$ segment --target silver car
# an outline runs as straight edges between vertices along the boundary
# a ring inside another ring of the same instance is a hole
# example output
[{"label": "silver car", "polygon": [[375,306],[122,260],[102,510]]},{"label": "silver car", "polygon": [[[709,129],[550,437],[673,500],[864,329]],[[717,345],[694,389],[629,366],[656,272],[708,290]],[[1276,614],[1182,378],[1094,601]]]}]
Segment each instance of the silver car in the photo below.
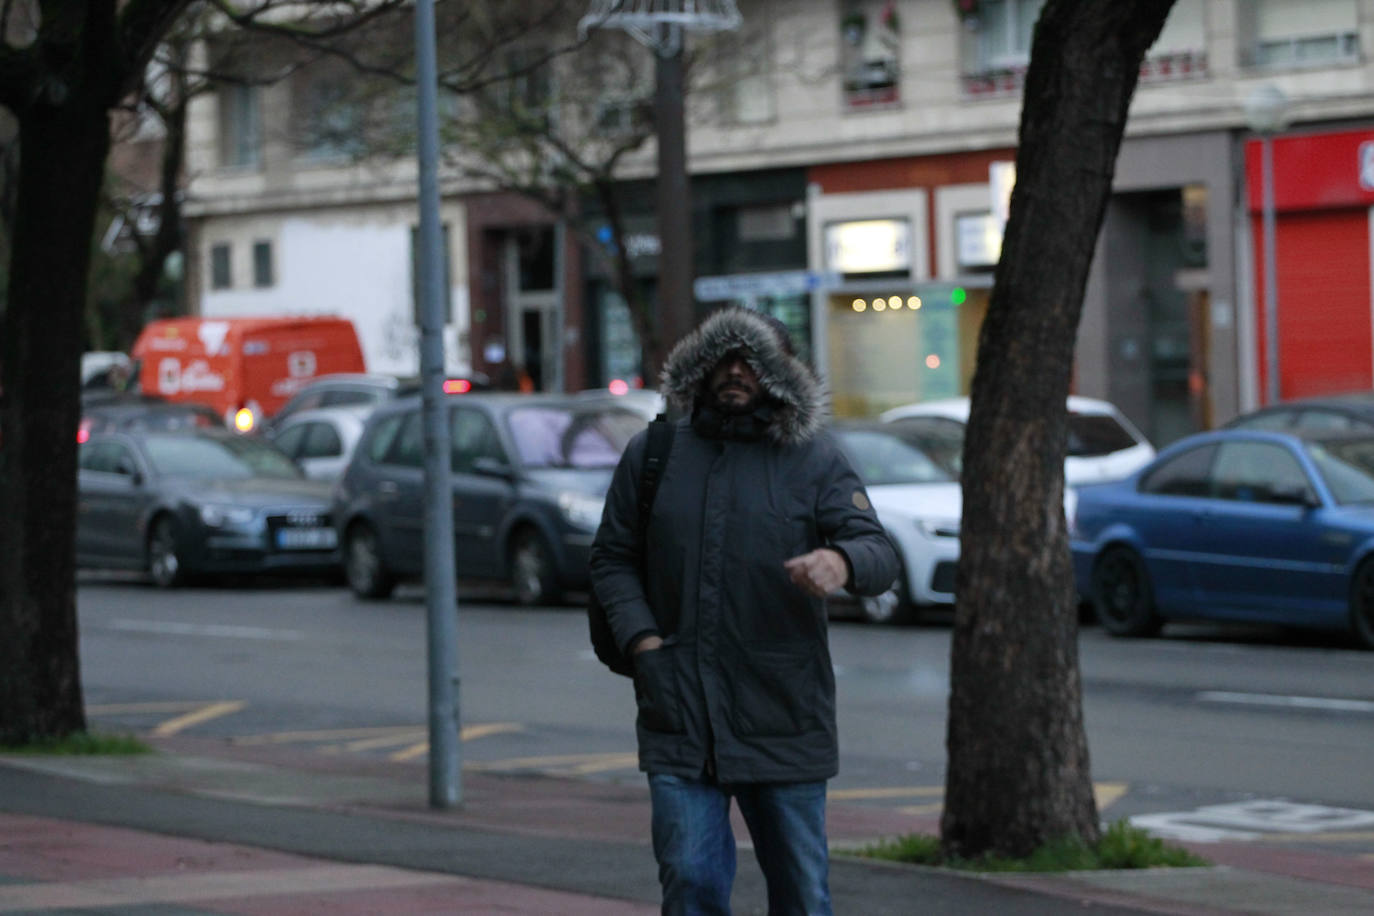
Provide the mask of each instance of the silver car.
[{"label": "silver car", "polygon": [[276,428],[272,442],[295,462],[310,479],[333,481],[341,476],[362,434],[367,418],[375,409],[373,405],[307,409],[294,413]]}]

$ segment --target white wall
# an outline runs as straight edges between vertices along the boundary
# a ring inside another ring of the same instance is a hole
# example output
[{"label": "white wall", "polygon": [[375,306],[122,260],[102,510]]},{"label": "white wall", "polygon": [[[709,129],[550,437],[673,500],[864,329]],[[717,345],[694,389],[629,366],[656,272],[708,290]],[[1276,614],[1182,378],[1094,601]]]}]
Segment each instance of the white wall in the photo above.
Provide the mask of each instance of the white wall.
[{"label": "white wall", "polygon": [[[200,236],[200,253],[205,265],[202,270],[201,314],[214,317],[307,314],[339,314],[352,320],[357,328],[368,371],[406,375],[419,373],[418,332],[413,319],[410,236],[415,219],[405,208],[377,208],[336,213],[307,212],[278,219],[270,217],[218,217]],[[471,370],[467,339],[469,316],[464,222],[461,207],[445,207],[444,220],[449,226],[453,320],[445,330],[446,370],[458,374]],[[212,246],[227,243],[233,248],[234,285],[232,289],[210,290],[208,260]],[[264,289],[252,288],[252,244],[260,239],[273,241],[276,284]]]}]

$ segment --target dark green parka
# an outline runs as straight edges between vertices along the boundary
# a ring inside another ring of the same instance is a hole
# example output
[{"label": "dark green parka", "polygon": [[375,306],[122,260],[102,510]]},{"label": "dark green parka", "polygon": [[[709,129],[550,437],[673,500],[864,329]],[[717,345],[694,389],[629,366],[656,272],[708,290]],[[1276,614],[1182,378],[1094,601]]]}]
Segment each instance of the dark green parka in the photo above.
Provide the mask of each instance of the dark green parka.
[{"label": "dark green parka", "polygon": [[[638,490],[646,436],[633,438],[615,473],[591,555],[591,579],[620,645],[626,650],[646,634],[661,634],[666,645],[635,657],[640,769],[695,778],[710,771],[723,783],[815,781],[833,777],[838,767],[835,695],[824,602],[791,583],[783,561],[826,545],[843,553],[850,568],[850,590],[875,595],[889,587],[898,573],[898,560],[855,472],[823,426],[826,395],[810,370],[786,350],[774,328],[754,312],[732,308],[714,314],[675,347],[663,368],[663,394],[687,416],[679,421],[645,536],[645,570],[641,577]],[[700,403],[711,371],[726,354],[740,349],[757,374],[769,404],[739,423],[712,423]]]}]

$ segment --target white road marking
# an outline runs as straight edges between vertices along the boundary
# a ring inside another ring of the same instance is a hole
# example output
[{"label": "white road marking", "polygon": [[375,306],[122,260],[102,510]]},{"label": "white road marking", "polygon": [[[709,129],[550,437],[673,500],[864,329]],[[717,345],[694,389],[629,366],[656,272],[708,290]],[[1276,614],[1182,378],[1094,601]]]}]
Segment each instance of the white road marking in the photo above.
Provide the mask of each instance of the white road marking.
[{"label": "white road marking", "polygon": [[275,641],[297,641],[305,638],[303,632],[292,630],[278,630],[255,627],[228,625],[207,625],[162,621],[115,619],[108,624],[110,629],[128,632],[140,632],[160,635],[197,636]]},{"label": "white road marking", "polygon": [[1202,691],[1195,696],[1197,700],[1204,702],[1285,708],[1296,708],[1365,713],[1374,713],[1374,701],[1283,695],[1278,695],[1220,691]]},{"label": "white road marking", "polygon": [[1374,827],[1374,811],[1296,803],[1283,800],[1255,800],[1242,802],[1204,806],[1189,811],[1139,815],[1130,818],[1131,823],[1163,838],[1203,842],[1262,839],[1266,834],[1297,834],[1311,836]]}]

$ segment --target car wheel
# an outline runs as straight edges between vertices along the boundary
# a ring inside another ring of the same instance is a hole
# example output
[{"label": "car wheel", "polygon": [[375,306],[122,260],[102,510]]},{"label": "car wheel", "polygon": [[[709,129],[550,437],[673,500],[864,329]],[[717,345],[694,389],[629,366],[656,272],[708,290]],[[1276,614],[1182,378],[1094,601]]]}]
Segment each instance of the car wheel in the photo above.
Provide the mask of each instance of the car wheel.
[{"label": "car wheel", "polygon": [[1099,622],[1106,631],[1115,636],[1138,637],[1155,635],[1161,630],[1162,622],[1155,609],[1151,584],[1143,560],[1135,550],[1117,545],[1104,552],[1094,567],[1092,583],[1092,600]]},{"label": "car wheel", "polygon": [[864,621],[871,624],[888,625],[896,625],[914,622],[916,616],[915,609],[908,600],[904,570],[889,589],[875,596],[861,596],[859,600],[860,612]]},{"label": "car wheel", "polygon": [[1353,634],[1363,647],[1374,650],[1374,559],[1365,559],[1356,570],[1352,580],[1350,599],[1350,627]]},{"label": "car wheel", "polygon": [[181,560],[175,522],[172,518],[166,515],[160,515],[154,521],[148,538],[147,551],[147,570],[154,585],[160,588],[172,588],[182,583],[186,577]]},{"label": "car wheel", "polygon": [[524,528],[519,531],[512,540],[510,567],[510,576],[514,600],[522,606],[530,606],[559,603],[561,598],[557,584],[555,566],[551,552],[540,535],[534,529]]},{"label": "car wheel", "polygon": [[381,554],[378,536],[368,524],[356,523],[347,530],[344,558],[344,573],[349,586],[359,598],[378,599],[388,597],[394,588],[395,582],[394,578],[385,567]]}]

